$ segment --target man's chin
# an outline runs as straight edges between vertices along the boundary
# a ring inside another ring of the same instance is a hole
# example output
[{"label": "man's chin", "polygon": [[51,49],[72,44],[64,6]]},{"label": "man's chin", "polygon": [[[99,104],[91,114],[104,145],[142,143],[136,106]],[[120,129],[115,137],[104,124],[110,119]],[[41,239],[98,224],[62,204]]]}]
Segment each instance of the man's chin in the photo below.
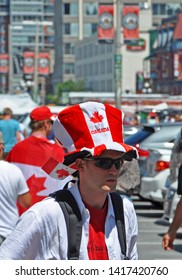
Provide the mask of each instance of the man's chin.
[{"label": "man's chin", "polygon": [[103,185],[101,189],[103,190],[101,191],[107,192],[107,193],[115,191],[116,186],[114,185]]}]

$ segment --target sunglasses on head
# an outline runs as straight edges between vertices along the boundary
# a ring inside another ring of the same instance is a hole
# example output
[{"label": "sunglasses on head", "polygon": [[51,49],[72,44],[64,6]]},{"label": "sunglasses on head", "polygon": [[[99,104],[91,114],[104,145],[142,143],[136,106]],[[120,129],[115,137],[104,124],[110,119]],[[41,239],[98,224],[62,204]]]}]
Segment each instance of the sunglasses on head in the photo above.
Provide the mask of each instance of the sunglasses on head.
[{"label": "sunglasses on head", "polygon": [[116,169],[119,170],[123,166],[124,162],[123,158],[112,159],[112,158],[91,157],[89,158],[84,158],[84,160],[91,161],[91,160],[93,161],[94,159],[95,163],[95,167],[96,166],[98,167],[106,170],[111,168],[113,165],[114,164]]}]

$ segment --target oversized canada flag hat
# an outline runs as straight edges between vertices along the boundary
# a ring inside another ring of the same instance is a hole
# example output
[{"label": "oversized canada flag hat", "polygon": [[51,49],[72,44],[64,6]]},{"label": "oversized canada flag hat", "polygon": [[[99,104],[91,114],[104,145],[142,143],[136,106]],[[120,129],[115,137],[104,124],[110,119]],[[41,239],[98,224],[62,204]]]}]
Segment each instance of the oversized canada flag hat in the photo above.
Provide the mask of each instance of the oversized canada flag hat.
[{"label": "oversized canada flag hat", "polygon": [[[65,155],[63,164],[59,165],[59,168],[63,168],[66,166],[67,175],[75,172],[76,168],[75,163],[76,158],[83,158],[90,155],[93,156],[98,156],[106,149],[119,151],[124,153],[124,159],[130,161],[134,158],[138,158],[137,152],[135,148],[124,143],[123,138],[123,119],[124,115],[122,111],[108,104],[104,104],[97,102],[86,102],[76,105],[70,106],[60,112],[54,122],[53,127],[55,136],[62,145],[66,148],[68,153]],[[56,162],[52,159],[52,167],[56,167]],[[60,169],[60,175],[62,173]]]}]

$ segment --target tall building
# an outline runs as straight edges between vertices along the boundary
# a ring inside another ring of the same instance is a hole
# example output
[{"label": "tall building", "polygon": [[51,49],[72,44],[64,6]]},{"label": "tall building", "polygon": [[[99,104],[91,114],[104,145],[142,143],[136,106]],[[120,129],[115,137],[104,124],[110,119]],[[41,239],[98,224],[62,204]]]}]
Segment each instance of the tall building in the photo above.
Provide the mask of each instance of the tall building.
[{"label": "tall building", "polygon": [[9,0],[0,0],[0,70],[1,68],[0,77],[0,92],[6,93],[7,89],[8,80],[7,75],[7,65],[8,61],[9,60],[5,59],[8,52],[8,32],[9,14]]},{"label": "tall building", "polygon": [[23,64],[23,55],[25,51],[30,51],[34,52],[47,51],[54,50],[54,23],[53,25],[54,17],[54,0],[12,0],[10,1],[0,0],[0,24],[5,18],[2,11],[7,14],[7,19],[4,27],[1,25],[0,29],[5,27],[6,33],[6,41],[5,43],[6,47],[4,50],[1,41],[0,44],[0,53],[8,53],[9,57],[9,71],[8,75],[9,85],[9,91],[16,91],[19,87],[24,85]]},{"label": "tall building", "polygon": [[[65,81],[71,79],[75,80],[75,61],[74,48],[75,42],[79,41],[83,39],[91,36],[96,35],[97,31],[98,19],[98,2],[111,3],[116,1],[107,0],[103,1],[87,0],[55,0],[56,13],[55,14],[55,24],[56,22],[55,31],[55,65],[53,77],[53,84],[56,85],[57,83]],[[179,10],[181,6],[182,0],[143,0],[139,1],[127,0],[128,1],[121,0],[122,5],[126,4],[129,5],[135,4],[139,4],[142,9],[145,8],[150,7],[152,11],[152,25],[156,26],[160,23],[163,18],[176,14]],[[63,28],[58,28],[61,26]]]}]

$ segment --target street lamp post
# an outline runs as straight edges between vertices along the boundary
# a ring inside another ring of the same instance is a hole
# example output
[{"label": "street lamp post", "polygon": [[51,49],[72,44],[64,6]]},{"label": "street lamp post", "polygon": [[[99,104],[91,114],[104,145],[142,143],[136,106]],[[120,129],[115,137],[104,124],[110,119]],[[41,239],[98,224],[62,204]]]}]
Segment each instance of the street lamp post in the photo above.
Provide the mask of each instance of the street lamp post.
[{"label": "street lamp post", "polygon": [[14,55],[18,54],[16,53],[18,52],[13,51],[12,42],[12,31],[14,31],[18,30],[18,31],[22,30],[22,26],[17,25],[13,25],[9,24],[8,29],[8,44],[9,60],[9,68],[8,75],[9,73],[8,80],[8,89],[9,93],[13,94],[13,83],[14,75],[13,66],[14,68],[13,61]]},{"label": "street lamp post", "polygon": [[[34,83],[33,94],[33,98],[35,102],[38,102],[38,65],[39,47],[39,26],[52,26],[53,24],[52,22],[48,21],[39,21],[37,18],[35,21],[31,20],[26,20],[21,23],[24,25],[35,25],[36,30],[35,37],[35,41],[34,58]],[[45,88],[45,85],[44,86]]]},{"label": "street lamp post", "polygon": [[121,44],[121,4],[120,0],[116,0],[116,13],[115,11],[116,16],[116,20],[115,39],[115,55],[114,59],[115,77],[115,104],[118,109],[121,109],[121,104],[122,86],[122,63]]},{"label": "street lamp post", "polygon": [[9,72],[8,72],[9,74],[8,81],[9,79],[8,83],[9,87],[8,85],[8,90],[10,94],[12,94],[13,88],[13,83],[12,85],[13,77],[13,60],[12,45],[12,38],[11,40],[12,34],[11,30],[11,26],[9,23],[8,32],[8,44],[9,60]]},{"label": "street lamp post", "polygon": [[35,41],[35,45],[34,62],[34,85],[33,98],[36,103],[38,100],[38,62],[39,46],[39,23],[37,19],[36,21],[36,26]]}]

